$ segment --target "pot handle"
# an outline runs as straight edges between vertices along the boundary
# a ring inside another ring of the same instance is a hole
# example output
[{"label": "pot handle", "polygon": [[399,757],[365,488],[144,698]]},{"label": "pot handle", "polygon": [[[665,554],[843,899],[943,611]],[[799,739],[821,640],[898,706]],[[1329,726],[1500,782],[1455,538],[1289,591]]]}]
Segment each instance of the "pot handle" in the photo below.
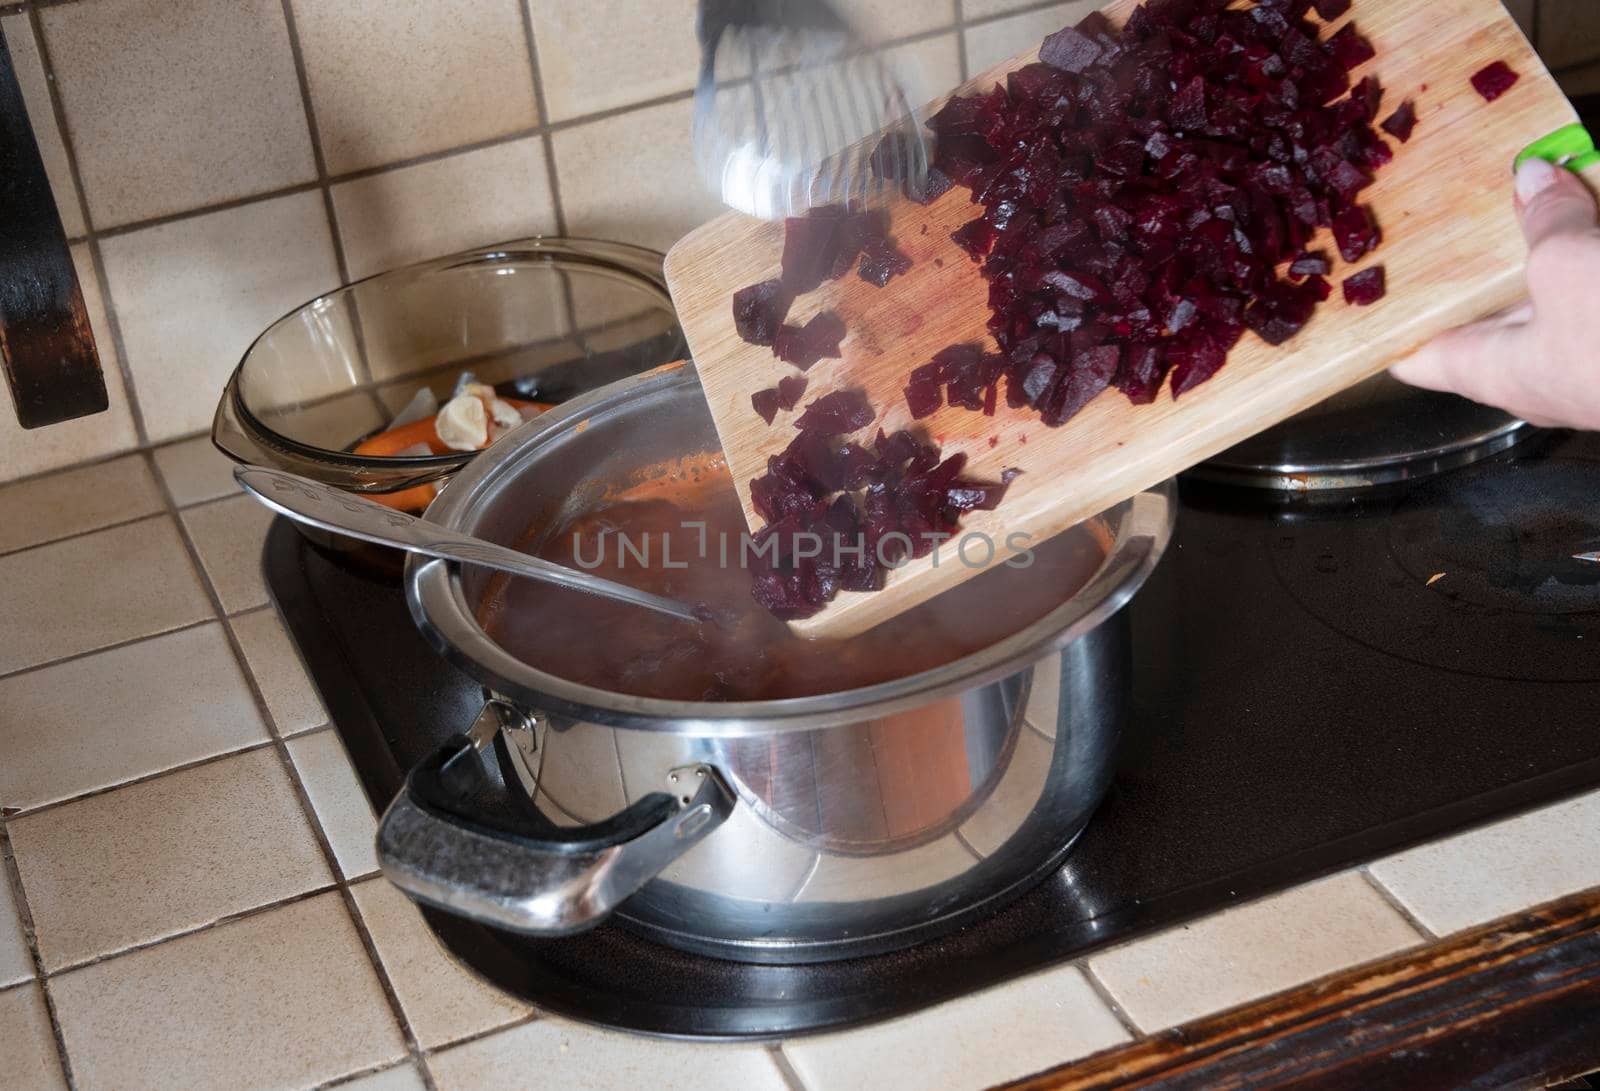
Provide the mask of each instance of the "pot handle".
[{"label": "pot handle", "polygon": [[[653,792],[602,822],[576,827],[557,827],[526,802],[516,811],[517,795],[499,788],[487,774],[474,737],[461,734],[447,741],[409,773],[405,786],[386,809],[377,832],[377,852],[384,874],[414,900],[490,925],[537,936],[567,936],[597,926],[623,901],[720,825],[731,812],[736,798],[711,766],[691,765],[670,771],[685,793]],[[496,804],[493,814],[482,805],[490,800]]]}]

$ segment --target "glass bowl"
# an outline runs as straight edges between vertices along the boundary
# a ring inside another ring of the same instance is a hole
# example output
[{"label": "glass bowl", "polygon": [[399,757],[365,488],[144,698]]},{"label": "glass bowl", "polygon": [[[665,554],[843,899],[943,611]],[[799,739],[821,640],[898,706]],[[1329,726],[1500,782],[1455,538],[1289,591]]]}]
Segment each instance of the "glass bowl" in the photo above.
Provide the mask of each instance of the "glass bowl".
[{"label": "glass bowl", "polygon": [[479,451],[384,457],[352,453],[358,442],[382,430],[426,386],[443,405],[465,372],[507,397],[555,404],[612,381],[686,357],[687,349],[665,286],[661,253],[625,244],[575,238],[527,238],[381,273],[309,301],[268,327],[249,348],[224,389],[211,432],[216,446],[237,461],[283,469],[358,493],[387,494],[443,481],[468,463]]}]

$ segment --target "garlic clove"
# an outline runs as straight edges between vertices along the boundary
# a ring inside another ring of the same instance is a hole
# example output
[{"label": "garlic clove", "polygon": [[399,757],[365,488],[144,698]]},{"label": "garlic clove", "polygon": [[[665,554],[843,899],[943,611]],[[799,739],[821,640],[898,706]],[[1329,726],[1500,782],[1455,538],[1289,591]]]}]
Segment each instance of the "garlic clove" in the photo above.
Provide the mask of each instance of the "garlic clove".
[{"label": "garlic clove", "polygon": [[439,412],[435,427],[440,440],[446,446],[452,449],[465,451],[482,449],[489,443],[489,416],[481,399],[471,394],[464,394],[449,401]]}]

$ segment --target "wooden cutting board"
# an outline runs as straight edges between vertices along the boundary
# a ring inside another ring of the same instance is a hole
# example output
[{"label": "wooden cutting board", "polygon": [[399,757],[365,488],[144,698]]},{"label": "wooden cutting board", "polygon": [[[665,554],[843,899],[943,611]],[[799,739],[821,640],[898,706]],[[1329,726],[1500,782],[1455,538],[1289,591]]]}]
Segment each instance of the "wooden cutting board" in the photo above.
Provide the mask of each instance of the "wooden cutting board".
[{"label": "wooden cutting board", "polygon": [[[1386,368],[1445,329],[1502,309],[1522,296],[1525,247],[1511,202],[1511,163],[1528,143],[1577,119],[1575,112],[1499,0],[1356,0],[1350,16],[1379,53],[1355,75],[1377,74],[1385,90],[1381,118],[1406,98],[1416,98],[1419,125],[1365,193],[1384,233],[1383,244],[1356,267],[1335,267],[1335,294],[1300,335],[1275,349],[1248,332],[1219,375],[1174,402],[1166,388],[1153,405],[1135,406],[1110,389],[1064,426],[1049,429],[1030,411],[999,408],[996,418],[949,406],[919,423],[948,453],[966,451],[968,476],[995,479],[1009,466],[1022,469],[997,511],[968,513],[961,533],[981,532],[997,545],[992,565],[1008,559],[1007,536],[1020,531],[1036,543]],[[824,308],[836,311],[848,325],[842,358],[814,365],[801,406],[832,389],[863,387],[879,415],[864,434],[912,425],[902,392],[908,372],[950,344],[982,340],[989,349],[986,283],[949,234],[981,211],[958,186],[927,208],[897,197],[891,204],[892,235],[915,266],[880,290],[849,274],[797,300],[787,320],[799,325]],[[770,427],[751,408],[750,395],[795,372],[765,348],[746,344],[735,333],[730,304],[735,290],[779,275],[783,227],[731,212],[683,237],[666,256],[667,281],[751,528],[764,525],[750,506],[749,482],[794,436],[795,413],[781,413]],[[844,593],[815,617],[792,624],[806,635],[838,637],[865,630],[979,573],[945,548],[938,566],[925,556],[894,572],[879,593]],[[1375,306],[1345,306],[1337,283],[1360,267],[1386,265],[1389,295]],[[1522,78],[1502,98],[1488,104],[1470,87],[1470,76],[1496,59],[1506,61]],[[1038,59],[1036,48],[973,79],[955,93],[985,92],[1008,72]],[[1105,10],[1119,27],[1137,3],[1120,0]],[[1324,233],[1311,247],[1338,251]]]}]

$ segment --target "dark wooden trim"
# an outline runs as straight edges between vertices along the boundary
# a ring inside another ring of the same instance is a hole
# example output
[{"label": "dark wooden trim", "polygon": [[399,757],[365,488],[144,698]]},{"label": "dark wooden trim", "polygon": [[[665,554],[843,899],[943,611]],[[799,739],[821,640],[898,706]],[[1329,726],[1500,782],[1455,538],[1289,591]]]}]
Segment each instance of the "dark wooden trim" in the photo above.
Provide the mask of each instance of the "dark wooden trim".
[{"label": "dark wooden trim", "polygon": [[1197,1021],[1008,1086],[1031,1091],[1085,1091],[1108,1088],[1319,1088],[1376,1091],[1383,1089],[1534,1087],[1600,1069],[1600,891],[1595,889],[1439,942],[1424,949],[1352,970],[1252,1004]]},{"label": "dark wooden trim", "polygon": [[0,360],[10,387],[17,421],[27,430],[107,410],[108,396],[79,282],[4,37],[0,31],[0,195]]}]

